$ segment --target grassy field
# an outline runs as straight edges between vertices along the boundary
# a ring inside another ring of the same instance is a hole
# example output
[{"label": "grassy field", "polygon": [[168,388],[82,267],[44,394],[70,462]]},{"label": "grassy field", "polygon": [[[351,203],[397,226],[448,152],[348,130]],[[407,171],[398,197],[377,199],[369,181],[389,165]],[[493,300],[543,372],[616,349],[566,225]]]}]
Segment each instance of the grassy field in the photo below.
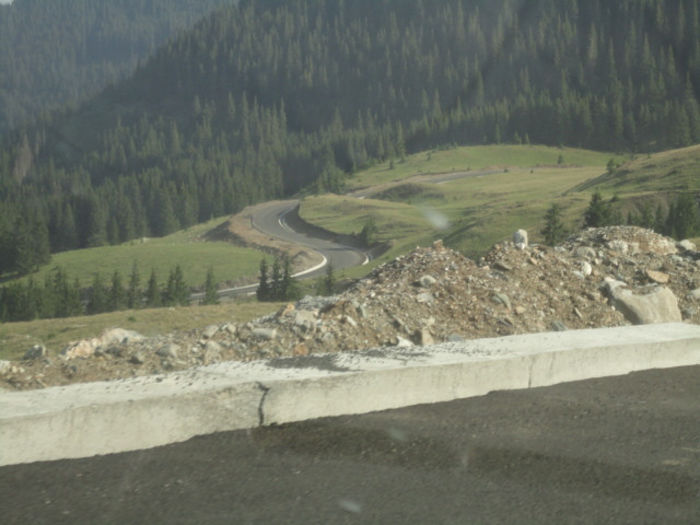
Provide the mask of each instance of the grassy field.
[{"label": "grassy field", "polygon": [[450,246],[474,257],[481,255],[496,242],[510,237],[516,229],[525,228],[534,239],[543,225],[543,215],[554,200],[563,205],[565,221],[573,228],[582,215],[590,197],[588,193],[578,192],[565,195],[571,188],[599,175],[602,168],[538,168],[532,171],[518,169],[477,177],[468,177],[437,184],[410,184],[403,192],[401,185],[393,188],[392,195],[403,195],[403,202],[373,198],[357,199],[345,196],[327,195],[307,198],[302,202],[301,213],[306,220],[340,233],[357,233],[371,216],[378,227],[377,241],[391,241],[392,248],[379,262],[441,237]]},{"label": "grassy field", "polygon": [[200,239],[204,234],[225,220],[220,218],[175,233],[167,237],[141,239],[114,246],[107,246],[64,252],[53,255],[51,263],[31,276],[42,283],[45,275],[57,266],[63,268],[72,280],[77,277],[82,286],[89,286],[95,273],[99,272],[107,282],[115,270],[121,271],[123,283],[127,283],[134,261],[137,265],[143,286],[149,278],[151,269],[155,269],[160,284],[166,283],[170,270],[177,264],[181,265],[185,280],[191,286],[200,286],[204,283],[209,266],[213,267],[216,281],[233,284],[241,282],[253,282],[257,275],[259,262],[263,254],[256,250],[237,246],[224,242],[210,242]]},{"label": "grassy field", "polygon": [[[393,242],[390,251],[375,264],[438,238],[471,257],[481,256],[495,243],[511,237],[513,231],[522,228],[529,232],[532,241],[542,240],[539,232],[544,225],[543,216],[554,201],[562,205],[564,222],[571,231],[581,227],[583,213],[594,191],[599,190],[606,199],[618,195],[622,211],[634,210],[641,199],[669,201],[677,191],[700,190],[700,146],[642,156],[624,158],[606,153],[535,146],[478,146],[412,155],[392,169],[386,163],[358,174],[349,182],[353,188],[382,187],[381,191],[368,198],[356,199],[349,196],[327,195],[305,198],[300,211],[306,220],[340,233],[359,232],[370,216],[379,228],[377,240]],[[476,171],[498,167],[498,172],[483,175],[467,173],[465,177],[434,184],[423,182],[401,182],[416,175],[463,171],[467,168]],[[621,166],[612,174],[607,174],[606,165],[612,157]],[[565,162],[556,164],[560,154]]]},{"label": "grassy field", "polygon": [[185,331],[223,322],[245,322],[276,311],[282,303],[259,303],[253,300],[241,300],[209,306],[194,306],[123,311],[89,316],[59,319],[52,319],[0,324],[0,359],[19,359],[33,344],[43,343],[52,355],[63,349],[69,342],[85,338],[99,336],[104,330],[116,327],[133,330],[147,336],[176,331]]},{"label": "grassy field", "polygon": [[623,164],[612,174],[607,173],[577,189],[584,190],[595,189],[609,195],[618,194],[630,197],[641,195],[647,195],[691,190],[696,191],[700,190],[700,145],[685,148],[667,151],[651,155],[639,155]]},{"label": "grassy field", "polygon": [[609,153],[563,147],[559,148],[545,146],[495,145],[473,146],[423,152],[407,156],[404,162],[394,160],[392,170],[390,161],[379,164],[355,175],[346,182],[349,189],[356,189],[388,182],[401,180],[413,175],[483,170],[489,168],[532,168],[540,166],[557,166],[561,155],[564,166],[579,167],[597,167],[604,168],[611,158],[620,161],[622,157]]}]

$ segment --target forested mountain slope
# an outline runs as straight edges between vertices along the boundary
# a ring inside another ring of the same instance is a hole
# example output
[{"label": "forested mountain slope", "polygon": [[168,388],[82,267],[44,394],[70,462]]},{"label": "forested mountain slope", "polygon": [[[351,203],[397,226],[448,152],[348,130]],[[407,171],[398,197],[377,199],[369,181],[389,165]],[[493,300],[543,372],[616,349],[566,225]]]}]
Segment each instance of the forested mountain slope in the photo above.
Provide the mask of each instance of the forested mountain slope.
[{"label": "forested mountain slope", "polygon": [[46,110],[77,103],[88,94],[92,94],[132,72],[140,60],[144,60],[178,30],[189,27],[216,7],[231,0],[16,0],[10,5],[0,5],[0,119],[0,135],[20,124],[31,120]]},{"label": "forested mountain slope", "polygon": [[[216,215],[236,211],[247,203],[295,192],[306,185],[338,191],[345,174],[374,161],[438,145],[525,141],[606,149],[646,151],[700,142],[700,13],[695,0],[622,1],[592,0],[446,0],[439,2],[412,0],[249,0],[220,10],[161,49],[130,78],[74,110],[52,115],[36,126],[14,133],[0,153],[0,192],[9,232],[14,217],[31,217],[20,228],[34,227],[34,238],[48,238],[52,251],[119,241],[142,235],[162,235]],[[19,246],[17,238],[4,245]]]}]

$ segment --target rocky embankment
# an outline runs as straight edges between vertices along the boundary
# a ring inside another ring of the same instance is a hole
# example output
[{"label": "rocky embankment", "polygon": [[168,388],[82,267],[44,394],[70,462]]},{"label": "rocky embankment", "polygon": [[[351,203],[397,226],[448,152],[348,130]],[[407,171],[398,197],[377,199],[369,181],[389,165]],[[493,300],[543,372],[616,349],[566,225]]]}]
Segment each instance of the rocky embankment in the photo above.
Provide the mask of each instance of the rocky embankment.
[{"label": "rocky embankment", "polygon": [[353,351],[385,346],[406,346],[512,334],[645,323],[683,321],[700,324],[700,253],[692,243],[675,241],[648,230],[632,227],[607,227],[581,231],[556,248],[527,244],[526,232],[516,232],[514,240],[498,244],[477,263],[442,245],[440,241],[384,264],[337,297],[307,297],[273,314],[248,323],[212,325],[200,330],[146,338],[117,328],[96,339],[75,342],[56,356],[48,355],[41,345],[28,350],[23,362],[0,362],[0,387],[26,389],[84,381],[105,380],[160,373],[228,360],[252,360],[343,351]]}]

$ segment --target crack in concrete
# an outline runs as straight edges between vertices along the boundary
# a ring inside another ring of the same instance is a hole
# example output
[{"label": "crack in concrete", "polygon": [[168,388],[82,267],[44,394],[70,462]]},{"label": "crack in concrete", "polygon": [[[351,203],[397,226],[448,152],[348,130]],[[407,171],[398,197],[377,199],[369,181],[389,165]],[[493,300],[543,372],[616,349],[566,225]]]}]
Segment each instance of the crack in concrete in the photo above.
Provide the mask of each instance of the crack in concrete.
[{"label": "crack in concrete", "polygon": [[260,382],[256,382],[257,386],[263,393],[260,399],[258,410],[259,426],[264,426],[264,410],[263,406],[264,406],[265,399],[271,388],[266,386]]}]

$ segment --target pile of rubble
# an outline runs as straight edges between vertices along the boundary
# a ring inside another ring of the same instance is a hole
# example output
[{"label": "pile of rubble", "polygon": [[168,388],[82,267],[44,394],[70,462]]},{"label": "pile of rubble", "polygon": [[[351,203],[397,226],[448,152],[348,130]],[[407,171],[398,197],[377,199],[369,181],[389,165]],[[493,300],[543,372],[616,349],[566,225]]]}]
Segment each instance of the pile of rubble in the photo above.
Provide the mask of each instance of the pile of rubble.
[{"label": "pile of rubble", "polygon": [[275,313],[245,324],[212,325],[200,330],[145,338],[131,332],[112,331],[96,339],[78,342],[64,349],[60,356],[50,357],[40,345],[31,349],[22,363],[0,363],[0,387],[31,388],[82,381],[123,378],[187,368],[227,360],[254,360],[391,346],[427,345],[440,342],[513,334],[655,322],[683,321],[700,324],[700,254],[690,241],[677,242],[645,229],[618,226],[584,230],[557,247],[528,245],[526,232],[516,232],[514,240],[498,244],[477,263],[437,242],[382,265],[340,295],[331,297],[307,297]]}]

